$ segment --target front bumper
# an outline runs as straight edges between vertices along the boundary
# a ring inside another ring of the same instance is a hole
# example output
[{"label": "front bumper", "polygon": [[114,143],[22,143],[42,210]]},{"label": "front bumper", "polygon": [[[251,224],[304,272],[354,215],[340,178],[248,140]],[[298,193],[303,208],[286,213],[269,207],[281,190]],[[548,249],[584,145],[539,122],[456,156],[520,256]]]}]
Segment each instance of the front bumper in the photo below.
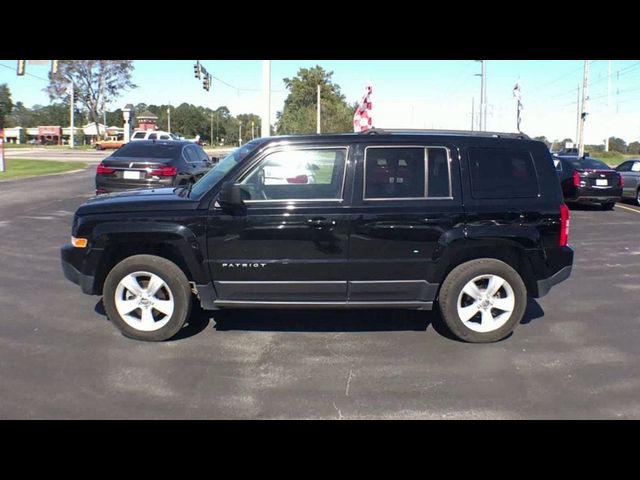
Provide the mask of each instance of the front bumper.
[{"label": "front bumper", "polygon": [[69,244],[66,244],[61,249],[61,261],[63,272],[66,278],[72,282],[80,286],[83,293],[91,295],[94,293],[94,283],[95,277],[90,275],[83,274],[79,269],[74,266],[74,263],[77,263],[77,255],[78,249]]}]

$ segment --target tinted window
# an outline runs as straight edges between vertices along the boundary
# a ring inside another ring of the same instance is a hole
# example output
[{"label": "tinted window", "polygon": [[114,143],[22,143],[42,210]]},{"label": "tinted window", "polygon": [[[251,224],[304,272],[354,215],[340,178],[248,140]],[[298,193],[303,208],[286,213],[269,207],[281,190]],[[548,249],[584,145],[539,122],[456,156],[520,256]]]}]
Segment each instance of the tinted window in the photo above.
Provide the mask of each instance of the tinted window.
[{"label": "tinted window", "polygon": [[365,158],[365,176],[364,199],[417,199],[445,197],[451,197],[449,158],[447,149],[440,147],[367,147]]},{"label": "tinted window", "polygon": [[138,132],[134,134],[133,138],[140,139],[140,138],[144,138],[145,134],[145,132]]},{"label": "tinted window", "polygon": [[157,138],[157,134],[154,133],[149,135],[148,140],[155,140]]},{"label": "tinted window", "polygon": [[194,148],[190,146],[186,146],[184,150],[184,154],[187,162],[193,163],[198,162],[198,158]]},{"label": "tinted window", "polygon": [[193,147],[198,159],[202,162],[206,162],[210,159],[206,153],[202,148],[202,147],[197,146]]},{"label": "tinted window", "polygon": [[449,160],[447,150],[443,148],[428,148],[428,153],[427,176],[428,180],[427,191],[427,196],[435,198],[440,197],[451,197],[451,186],[450,179]]},{"label": "tinted window", "polygon": [[111,156],[124,157],[141,157],[159,159],[168,159],[177,158],[181,149],[181,145],[151,144],[144,142],[132,142],[125,145]]},{"label": "tinted window", "polygon": [[633,164],[633,162],[624,162],[615,169],[618,171],[623,171],[621,172],[630,171]]},{"label": "tinted window", "polygon": [[426,198],[425,167],[425,149],[421,147],[390,148],[378,147],[367,147],[365,157],[364,199],[415,198]]},{"label": "tinted window", "polygon": [[244,187],[248,200],[341,199],[344,173],[346,161],[346,148],[331,148],[327,149],[307,149],[279,151],[268,155],[244,177],[241,183]]},{"label": "tinted window", "polygon": [[573,168],[580,169],[601,169],[608,170],[611,168],[606,164],[599,160],[587,157],[588,158],[571,158],[566,160],[571,164]]},{"label": "tinted window", "polygon": [[508,198],[524,198],[537,196],[539,192],[537,177],[531,154],[527,150],[499,148],[471,148],[469,152],[469,159],[472,193],[473,197],[479,199]]}]

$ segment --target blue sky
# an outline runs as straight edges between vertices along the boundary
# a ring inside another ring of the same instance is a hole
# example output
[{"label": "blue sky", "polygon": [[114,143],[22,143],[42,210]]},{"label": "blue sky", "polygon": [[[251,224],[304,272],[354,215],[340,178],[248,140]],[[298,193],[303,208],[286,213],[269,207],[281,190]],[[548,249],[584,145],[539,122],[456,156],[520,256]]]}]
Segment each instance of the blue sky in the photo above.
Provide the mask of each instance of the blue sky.
[{"label": "blue sky", "polygon": [[[378,127],[433,128],[467,129],[471,127],[471,106],[473,97],[477,113],[480,95],[480,63],[472,60],[433,61],[413,60],[374,61],[370,60],[277,60],[272,62],[272,114],[281,109],[287,93],[281,79],[294,76],[299,68],[319,65],[334,73],[333,80],[338,83],[350,103],[359,99],[368,81],[373,83],[374,125]],[[522,113],[522,130],[530,135],[546,135],[549,139],[575,138],[576,128],[577,86],[582,83],[583,60],[488,60],[487,67],[488,130],[515,131],[516,104],[512,92],[516,80],[520,80],[524,109]],[[195,60],[145,60],[135,62],[133,80],[140,88],[124,93],[111,108],[116,108],[127,103],[170,104],[177,105],[184,102],[216,108],[225,104],[234,115],[242,113],[260,113],[261,103],[262,64],[261,60],[200,60],[204,67],[213,75],[231,86],[214,79],[210,91],[206,92],[192,74]],[[612,61],[611,104],[607,107],[607,80],[608,60],[595,60],[590,62],[589,113],[586,129],[586,143],[600,143],[608,135],[618,135],[628,142],[640,140],[640,61]],[[8,83],[14,101],[21,101],[30,106],[37,104],[46,105],[50,101],[44,91],[49,65],[27,65],[27,75],[18,78],[15,73],[16,60],[0,60],[0,83]]]}]

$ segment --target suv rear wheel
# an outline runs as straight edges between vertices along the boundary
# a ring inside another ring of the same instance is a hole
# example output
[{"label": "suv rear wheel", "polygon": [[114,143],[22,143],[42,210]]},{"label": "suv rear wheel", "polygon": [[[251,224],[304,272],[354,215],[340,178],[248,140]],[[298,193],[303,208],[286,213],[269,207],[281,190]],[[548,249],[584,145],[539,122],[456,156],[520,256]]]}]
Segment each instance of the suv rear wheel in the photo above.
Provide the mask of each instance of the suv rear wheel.
[{"label": "suv rear wheel", "polygon": [[508,336],[522,319],[526,307],[527,299],[526,288],[519,274],[507,264],[495,259],[484,258],[465,262],[452,270],[443,283],[439,297],[439,306],[444,322],[452,333],[461,340],[476,343],[484,343],[498,341]]},{"label": "suv rear wheel", "polygon": [[127,258],[116,265],[106,277],[103,290],[103,301],[108,317],[121,331],[124,335],[138,340],[155,341],[163,341],[172,337],[182,328],[190,313],[192,300],[188,280],[183,271],[174,263],[164,258],[150,255],[136,255]]}]

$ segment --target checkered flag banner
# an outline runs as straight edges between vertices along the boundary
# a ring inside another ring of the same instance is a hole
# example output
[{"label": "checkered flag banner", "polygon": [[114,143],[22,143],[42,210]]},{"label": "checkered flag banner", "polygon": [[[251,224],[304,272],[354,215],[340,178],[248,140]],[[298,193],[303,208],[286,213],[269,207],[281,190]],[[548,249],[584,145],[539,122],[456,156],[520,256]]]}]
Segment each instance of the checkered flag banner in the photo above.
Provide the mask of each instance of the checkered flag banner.
[{"label": "checkered flag banner", "polygon": [[518,132],[520,132],[521,116],[520,112],[523,109],[522,102],[521,87],[519,81],[517,81],[515,87],[514,85],[513,94],[514,96],[517,100],[517,126]]},{"label": "checkered flag banner", "polygon": [[354,132],[362,132],[372,128],[372,117],[371,115],[372,105],[371,101],[372,85],[367,85],[365,94],[362,98],[356,109],[353,120],[354,128]]}]

